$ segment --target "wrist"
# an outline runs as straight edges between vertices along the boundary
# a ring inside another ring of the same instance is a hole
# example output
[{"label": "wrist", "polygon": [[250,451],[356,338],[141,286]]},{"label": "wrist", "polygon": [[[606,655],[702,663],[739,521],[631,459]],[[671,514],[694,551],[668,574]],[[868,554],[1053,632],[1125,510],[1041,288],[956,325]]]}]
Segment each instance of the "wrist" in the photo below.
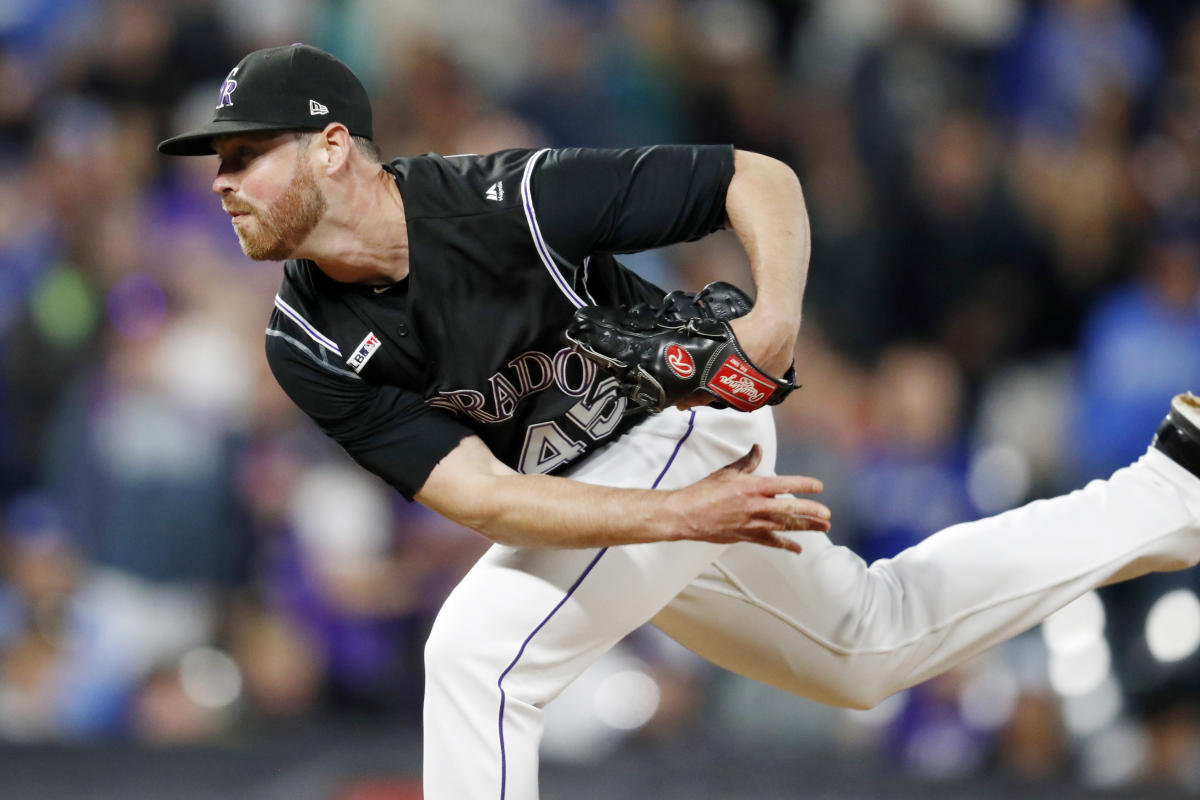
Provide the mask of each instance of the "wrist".
[{"label": "wrist", "polygon": [[798,335],[800,326],[800,307],[792,307],[788,304],[781,304],[775,301],[766,302],[758,301],[746,315],[745,319],[752,324],[755,328],[772,337],[782,339],[786,338],[793,342]]},{"label": "wrist", "polygon": [[690,522],[685,502],[678,490],[657,490],[652,493],[653,498],[658,501],[659,509],[654,515],[655,539],[659,541],[678,541],[688,538],[687,533]]},{"label": "wrist", "polygon": [[799,329],[798,318],[789,319],[778,316],[773,318],[765,314],[756,316],[753,312],[730,323],[739,344],[746,356],[760,369],[774,376],[782,376],[792,364],[795,344]]}]

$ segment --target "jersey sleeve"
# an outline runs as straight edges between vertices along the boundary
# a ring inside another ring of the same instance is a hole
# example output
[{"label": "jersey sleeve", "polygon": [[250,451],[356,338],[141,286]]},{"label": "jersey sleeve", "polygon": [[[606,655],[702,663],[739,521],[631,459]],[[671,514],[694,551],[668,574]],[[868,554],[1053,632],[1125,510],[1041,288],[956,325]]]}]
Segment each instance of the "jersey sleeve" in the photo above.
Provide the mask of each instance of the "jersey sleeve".
[{"label": "jersey sleeve", "polygon": [[661,145],[617,150],[574,148],[548,151],[532,171],[531,191],[533,208],[543,237],[559,256],[570,263],[579,265],[586,256],[602,253],[629,253],[697,239],[722,228],[725,222],[725,196],[734,171],[732,146]]},{"label": "jersey sleeve", "polygon": [[311,418],[358,463],[390,484],[411,501],[435,467],[460,441],[473,432],[444,412],[426,405],[418,394],[392,386],[371,384],[352,373],[322,360],[303,345],[279,336],[267,336],[267,360],[276,380],[292,401]]}]

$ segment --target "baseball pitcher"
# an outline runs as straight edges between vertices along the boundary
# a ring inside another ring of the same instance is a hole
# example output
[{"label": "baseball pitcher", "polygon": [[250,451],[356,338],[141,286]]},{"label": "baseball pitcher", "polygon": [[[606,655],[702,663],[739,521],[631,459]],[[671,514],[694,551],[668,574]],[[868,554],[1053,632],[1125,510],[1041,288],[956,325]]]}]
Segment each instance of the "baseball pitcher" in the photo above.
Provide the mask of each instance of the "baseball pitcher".
[{"label": "baseball pitcher", "polygon": [[[805,365],[792,365],[809,254],[809,230],[801,189],[793,172],[778,161],[729,147],[662,146],[616,150],[510,150],[489,155],[403,157],[380,163],[367,93],[347,67],[319,49],[295,45],[254,51],[233,68],[217,91],[212,123],[159,144],[166,155],[217,154],[216,191],[245,252],[253,259],[283,261],[283,278],[266,331],[266,358],[285,393],[352,456],[404,495],[474,529],[495,543],[449,597],[426,644],[425,795],[429,800],[528,800],[537,796],[542,709],[603,652],[648,620],[712,662],[771,685],[830,704],[864,709],[1030,627],[1094,586],[1200,561],[1200,403],[1188,394],[1177,397],[1144,457],[1084,490],[939,532],[895,557],[870,564],[828,540],[829,510],[808,496],[822,489],[812,477],[774,476],[775,442],[771,405],[785,399]],[[704,236],[731,227],[750,257],[756,301],[727,284],[671,296],[622,267],[616,256]]]}]

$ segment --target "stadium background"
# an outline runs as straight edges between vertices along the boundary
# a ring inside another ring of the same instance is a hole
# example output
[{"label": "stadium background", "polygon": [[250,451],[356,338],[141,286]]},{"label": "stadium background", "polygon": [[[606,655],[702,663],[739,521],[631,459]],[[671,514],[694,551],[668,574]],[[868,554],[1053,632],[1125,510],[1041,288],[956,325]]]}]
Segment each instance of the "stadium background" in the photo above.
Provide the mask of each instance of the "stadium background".
[{"label": "stadium background", "polygon": [[[7,797],[415,798],[422,639],[443,595],[484,546],[479,538],[400,500],[333,450],[275,388],[260,352],[279,268],[245,260],[209,188],[215,162],[159,158],[156,141],[207,116],[223,75],[246,50],[299,40],[325,47],[349,63],[369,84],[384,154],[479,152],[508,147],[726,141],[787,160],[802,176],[813,226],[812,267],[798,367],[805,388],[780,410],[782,467],[825,479],[836,538],[870,558],[886,556],[942,526],[1072,488],[1138,456],[1173,392],[1200,387],[1200,16],[1188,2],[957,0],[502,0],[2,0],[0,16],[0,795]],[[1090,594],[1043,627],[865,713],[824,708],[712,669],[651,630],[639,632],[551,708],[546,744],[546,797],[1168,797],[1200,791],[1200,604],[1194,570]],[[663,285],[695,288],[712,279],[748,280],[735,239],[726,234],[628,261]]]}]

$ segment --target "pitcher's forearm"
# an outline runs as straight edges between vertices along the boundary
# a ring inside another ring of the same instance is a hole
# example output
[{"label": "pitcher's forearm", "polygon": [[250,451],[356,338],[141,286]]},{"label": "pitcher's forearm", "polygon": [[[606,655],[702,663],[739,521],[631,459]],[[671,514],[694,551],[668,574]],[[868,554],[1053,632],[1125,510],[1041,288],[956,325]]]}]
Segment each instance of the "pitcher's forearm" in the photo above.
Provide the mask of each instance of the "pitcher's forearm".
[{"label": "pitcher's forearm", "polygon": [[552,476],[519,474],[496,460],[480,440],[470,436],[440,462],[415,498],[421,503],[501,544],[524,547],[586,548],[680,540],[706,541],[715,543],[752,542],[799,552],[799,546],[779,531],[828,530],[829,509],[816,501],[795,497],[789,493],[820,493],[821,481],[802,476],[753,475],[762,455],[757,445],[744,456],[695,483],[674,490],[646,490],[600,486]]},{"label": "pitcher's forearm", "polygon": [[474,505],[467,517],[458,521],[498,543],[525,547],[592,548],[678,539],[685,529],[670,507],[668,492],[598,486],[556,477],[514,473],[491,480],[490,497]]},{"label": "pitcher's forearm", "polygon": [[730,224],[747,254],[756,288],[756,304],[751,313],[761,318],[760,324],[766,327],[788,327],[793,339],[798,331],[811,249],[811,233],[805,202],[799,181],[792,169],[780,161],[754,153],[735,151],[735,173],[726,196],[726,210]]}]

